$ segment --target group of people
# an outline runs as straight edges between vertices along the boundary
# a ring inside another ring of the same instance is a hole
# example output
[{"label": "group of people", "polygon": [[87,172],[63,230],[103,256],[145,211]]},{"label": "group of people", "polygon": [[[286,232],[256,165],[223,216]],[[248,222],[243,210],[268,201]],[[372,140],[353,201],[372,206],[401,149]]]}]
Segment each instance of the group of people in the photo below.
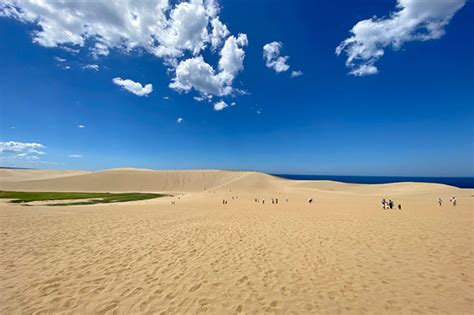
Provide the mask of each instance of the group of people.
[{"label": "group of people", "polygon": [[[450,197],[450,202],[452,205],[453,206],[457,206],[457,201],[454,195],[451,199]],[[440,207],[443,205],[443,201],[442,198],[438,198],[438,203]]]},{"label": "group of people", "polygon": [[[384,209],[394,209],[395,205],[395,203],[390,198],[388,201],[384,198],[381,203],[382,203],[383,210]],[[402,208],[401,204],[398,204],[398,209],[401,210],[402,210]]]}]

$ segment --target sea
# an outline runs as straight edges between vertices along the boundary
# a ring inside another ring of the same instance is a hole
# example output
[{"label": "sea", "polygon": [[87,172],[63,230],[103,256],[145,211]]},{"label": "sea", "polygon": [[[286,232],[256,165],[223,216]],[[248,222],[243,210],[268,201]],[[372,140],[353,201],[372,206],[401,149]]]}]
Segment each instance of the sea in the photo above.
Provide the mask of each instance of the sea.
[{"label": "sea", "polygon": [[474,188],[474,177],[401,177],[379,176],[346,176],[338,175],[334,176],[330,175],[305,175],[283,174],[272,174],[272,175],[288,179],[301,180],[329,180],[347,183],[368,184],[380,184],[404,182],[417,182],[436,183],[449,185],[461,188]]}]

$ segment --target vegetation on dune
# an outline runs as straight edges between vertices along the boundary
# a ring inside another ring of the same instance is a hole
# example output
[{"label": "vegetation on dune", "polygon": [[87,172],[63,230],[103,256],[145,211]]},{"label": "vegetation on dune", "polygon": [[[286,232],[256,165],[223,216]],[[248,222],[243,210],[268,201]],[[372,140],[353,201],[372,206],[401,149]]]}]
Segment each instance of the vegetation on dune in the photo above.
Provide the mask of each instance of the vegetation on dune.
[{"label": "vegetation on dune", "polygon": [[87,200],[65,203],[53,203],[48,205],[54,206],[63,205],[88,205],[102,203],[112,203],[132,201],[151,199],[168,196],[164,194],[146,193],[95,193],[73,192],[31,192],[9,191],[0,191],[0,198],[7,199],[12,199],[11,203],[25,203],[37,201],[49,201],[72,200],[76,200],[87,199]]}]

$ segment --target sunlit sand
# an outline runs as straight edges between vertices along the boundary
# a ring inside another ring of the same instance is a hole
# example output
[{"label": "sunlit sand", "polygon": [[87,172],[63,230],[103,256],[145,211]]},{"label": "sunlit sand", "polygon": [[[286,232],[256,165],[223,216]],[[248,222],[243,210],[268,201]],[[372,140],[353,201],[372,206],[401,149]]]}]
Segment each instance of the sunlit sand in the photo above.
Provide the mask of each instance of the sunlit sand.
[{"label": "sunlit sand", "polygon": [[[122,169],[97,172],[60,172],[17,170],[0,170],[0,189],[34,191],[163,192],[174,196],[135,202],[84,206],[23,206],[0,200],[0,314],[45,312],[88,313],[162,313],[264,313],[333,313],[344,312],[365,313],[471,313],[474,308],[474,259],[473,190],[437,184],[407,183],[376,185],[347,184],[327,181],[293,181],[253,172],[205,171],[160,171]],[[381,198],[392,199],[403,210],[382,210]],[[454,195],[457,200],[456,208],[448,201]],[[438,197],[445,201],[441,208],[438,204]],[[272,198],[278,198],[278,204],[272,204]]]}]

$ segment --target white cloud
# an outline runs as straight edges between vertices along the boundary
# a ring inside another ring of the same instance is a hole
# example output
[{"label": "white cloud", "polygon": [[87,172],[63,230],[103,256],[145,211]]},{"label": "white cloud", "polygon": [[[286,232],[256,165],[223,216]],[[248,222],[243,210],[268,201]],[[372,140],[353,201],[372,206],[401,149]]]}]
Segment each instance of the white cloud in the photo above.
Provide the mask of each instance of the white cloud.
[{"label": "white cloud", "polygon": [[113,83],[134,94],[138,96],[146,96],[153,92],[153,87],[151,83],[144,85],[138,82],[133,81],[129,79],[123,79],[119,77],[117,77],[113,79]]},{"label": "white cloud", "polygon": [[80,154],[71,154],[69,155],[68,156],[68,157],[73,158],[81,158],[84,156]]},{"label": "white cloud", "polygon": [[209,14],[206,7],[202,1],[179,2],[170,13],[170,17],[165,28],[155,34],[160,44],[153,52],[160,57],[177,57],[181,55],[185,49],[195,54],[199,53],[209,40],[209,36],[207,27],[209,20]]},{"label": "white cloud", "polygon": [[168,100],[171,99],[167,96],[164,96],[163,98],[164,100]]},{"label": "white cloud", "polygon": [[[37,27],[33,33],[33,42],[45,47],[58,47],[73,53],[85,48],[96,58],[107,56],[114,49],[130,54],[137,50],[145,51],[162,59],[175,75],[171,86],[181,91],[188,91],[193,87],[201,93],[208,93],[220,96],[230,94],[232,90],[232,81],[238,71],[229,72],[220,70],[218,73],[200,58],[201,53],[210,46],[212,52],[217,52],[223,43],[228,46],[225,52],[221,51],[221,59],[225,59],[233,48],[236,69],[241,67],[239,61],[244,55],[241,47],[246,45],[247,39],[240,35],[227,42],[230,33],[228,27],[219,19],[219,6],[215,0],[190,0],[177,3],[166,0],[150,0],[146,1],[124,0],[67,1],[47,0],[2,0],[0,7],[0,16],[13,18],[24,23],[32,24]],[[201,85],[195,82],[195,77],[204,78],[205,83]],[[190,72],[188,75],[182,73],[188,66]]]},{"label": "white cloud", "polygon": [[193,88],[199,92],[205,94],[209,94],[221,96],[230,94],[232,91],[232,87],[228,85],[226,81],[214,70],[212,66],[205,62],[202,56],[198,56],[180,62],[176,69],[175,76],[169,86],[171,88],[181,92],[188,92]]},{"label": "white cloud", "polygon": [[228,104],[221,100],[221,101],[218,102],[214,104],[214,110],[216,111],[220,111],[226,108],[227,106],[228,108]]},{"label": "white cloud", "polygon": [[232,84],[235,77],[243,68],[243,61],[245,56],[245,52],[241,47],[248,45],[247,35],[240,33],[237,37],[233,36],[228,37],[220,53],[219,66],[219,73],[209,64],[205,62],[202,56],[193,57],[180,62],[176,68],[175,77],[169,86],[174,89],[181,92],[188,92],[193,89],[204,95],[226,96],[233,92]]},{"label": "white cloud", "polygon": [[275,42],[268,43],[263,46],[263,54],[265,61],[267,67],[273,69],[278,73],[287,71],[291,67],[287,63],[289,56],[280,56],[280,51],[282,47],[282,43],[274,41]]},{"label": "white cloud", "polygon": [[37,156],[33,155],[29,155],[26,153],[21,153],[19,154],[18,154],[14,157],[17,159],[33,162],[33,161],[37,161],[41,159]]},{"label": "white cloud", "polygon": [[37,143],[27,143],[12,141],[5,142],[0,142],[0,160],[8,163],[13,162],[16,160],[20,160],[24,161],[29,162],[39,161],[41,155],[45,155],[44,149],[47,149],[43,144]]},{"label": "white cloud", "polygon": [[12,141],[9,141],[5,142],[0,142],[0,152],[3,153],[10,153],[14,152],[23,153],[27,153],[41,154],[45,153],[42,151],[40,151],[46,148],[43,144],[37,143],[27,143]]},{"label": "white cloud", "polygon": [[183,120],[184,119],[180,117],[177,119],[177,123],[181,123]]},{"label": "white cloud", "polygon": [[464,6],[466,0],[433,0],[429,1],[409,0],[398,0],[396,7],[397,11],[391,13],[389,17],[385,18],[378,18],[375,16],[369,19],[359,21],[351,30],[352,36],[344,40],[336,49],[336,54],[339,55],[343,53],[347,56],[346,65],[350,70],[350,74],[357,76],[376,74],[378,70],[375,64],[384,54],[386,48],[399,49],[407,42],[414,41],[422,41],[438,39],[444,35],[444,29],[456,12]]},{"label": "white cloud", "polygon": [[211,19],[212,31],[210,38],[212,48],[215,49],[221,45],[225,38],[227,38],[230,34],[230,33],[226,25],[222,23],[218,18]]},{"label": "white cloud", "polygon": [[195,96],[192,98],[196,101],[201,102],[206,101],[211,102],[212,100],[212,95],[201,95],[199,96]]},{"label": "white cloud", "polygon": [[57,62],[62,63],[68,61],[66,59],[56,56],[54,58]]},{"label": "white cloud", "polygon": [[95,64],[87,64],[83,66],[82,69],[87,70],[92,70],[99,71],[99,65]]},{"label": "white cloud", "polygon": [[290,75],[292,78],[297,77],[303,75],[303,72],[298,70],[294,71],[292,71]]},{"label": "white cloud", "polygon": [[87,126],[81,124],[77,126],[79,127],[78,128],[82,129],[86,127]]},{"label": "white cloud", "polygon": [[243,62],[245,57],[245,53],[242,47],[247,46],[248,42],[247,36],[244,34],[239,34],[237,37],[233,36],[228,37],[220,53],[219,68],[224,75],[222,76],[228,76],[230,81],[232,81],[237,73],[243,69]]}]

